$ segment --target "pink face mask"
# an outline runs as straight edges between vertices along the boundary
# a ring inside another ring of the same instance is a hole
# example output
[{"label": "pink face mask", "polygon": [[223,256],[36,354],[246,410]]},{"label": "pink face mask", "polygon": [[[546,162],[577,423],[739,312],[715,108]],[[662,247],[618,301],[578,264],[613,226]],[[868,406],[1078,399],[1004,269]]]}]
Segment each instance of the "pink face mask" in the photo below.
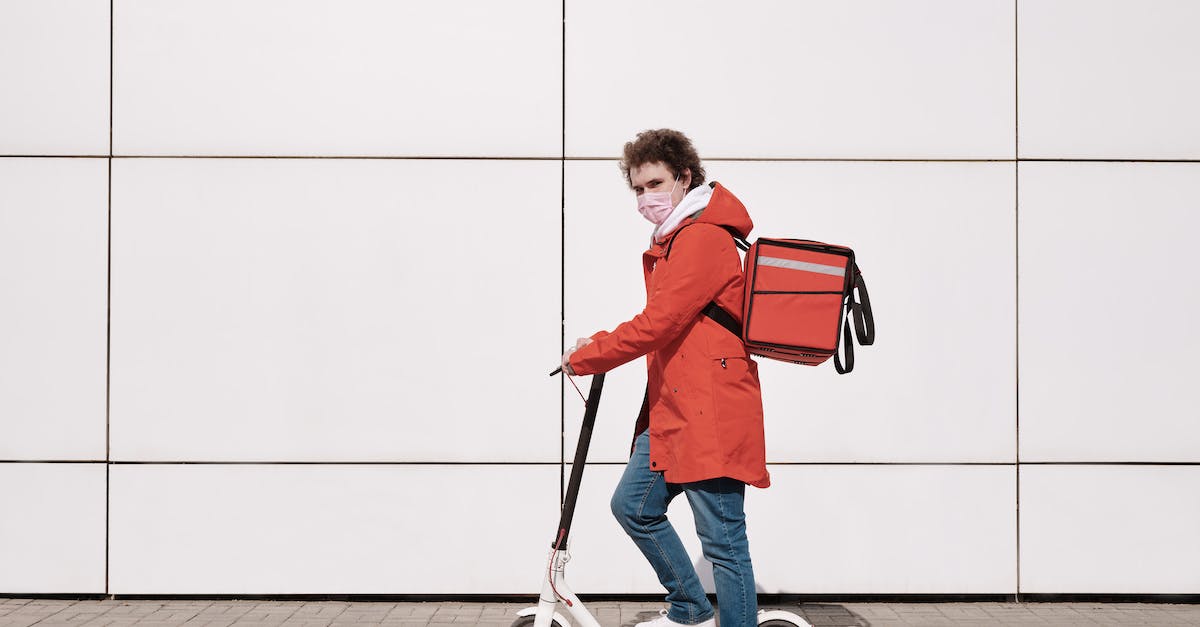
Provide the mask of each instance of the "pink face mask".
[{"label": "pink face mask", "polygon": [[670,192],[644,192],[637,198],[638,204],[638,211],[649,221],[656,225],[662,224],[674,209],[672,202],[672,193],[679,180],[677,177]]}]

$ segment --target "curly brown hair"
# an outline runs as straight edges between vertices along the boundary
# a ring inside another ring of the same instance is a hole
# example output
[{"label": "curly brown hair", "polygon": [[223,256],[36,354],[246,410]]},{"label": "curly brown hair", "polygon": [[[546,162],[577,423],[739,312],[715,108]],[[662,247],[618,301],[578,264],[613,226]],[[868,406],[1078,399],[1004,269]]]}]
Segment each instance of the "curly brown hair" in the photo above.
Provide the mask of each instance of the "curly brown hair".
[{"label": "curly brown hair", "polygon": [[685,170],[690,170],[692,178],[688,191],[702,185],[705,181],[706,174],[698,154],[691,141],[681,132],[670,129],[656,129],[639,132],[634,140],[625,144],[623,150],[623,156],[619,166],[628,184],[632,187],[630,169],[650,163],[661,162],[677,177]]}]

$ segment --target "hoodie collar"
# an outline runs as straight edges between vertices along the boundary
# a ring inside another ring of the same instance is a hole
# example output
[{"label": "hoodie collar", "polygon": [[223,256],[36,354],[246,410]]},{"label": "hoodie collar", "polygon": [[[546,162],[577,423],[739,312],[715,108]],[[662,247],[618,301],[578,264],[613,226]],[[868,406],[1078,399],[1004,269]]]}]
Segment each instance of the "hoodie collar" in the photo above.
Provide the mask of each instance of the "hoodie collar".
[{"label": "hoodie collar", "polygon": [[652,237],[653,241],[662,241],[669,235],[688,217],[706,208],[712,195],[713,188],[708,185],[701,185],[689,191],[663,222],[654,229]]}]

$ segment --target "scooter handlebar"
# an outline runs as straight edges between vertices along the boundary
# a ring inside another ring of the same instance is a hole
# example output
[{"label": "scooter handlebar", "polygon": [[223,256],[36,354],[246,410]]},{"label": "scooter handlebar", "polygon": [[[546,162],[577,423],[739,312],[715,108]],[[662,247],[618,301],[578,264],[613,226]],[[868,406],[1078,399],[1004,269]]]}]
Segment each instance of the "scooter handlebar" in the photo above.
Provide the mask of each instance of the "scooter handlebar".
[{"label": "scooter handlebar", "polygon": [[550,373],[549,377],[550,376],[552,377],[562,372],[562,367],[560,366]]}]

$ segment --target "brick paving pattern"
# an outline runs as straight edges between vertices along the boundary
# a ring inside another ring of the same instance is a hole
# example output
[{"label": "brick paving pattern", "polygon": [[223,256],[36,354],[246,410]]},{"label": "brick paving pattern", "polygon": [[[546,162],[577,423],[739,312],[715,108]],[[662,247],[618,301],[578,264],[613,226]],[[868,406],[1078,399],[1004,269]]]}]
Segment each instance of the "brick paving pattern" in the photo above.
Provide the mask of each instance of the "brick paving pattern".
[{"label": "brick paving pattern", "polygon": [[[209,627],[317,627],[363,625],[399,627],[457,626],[510,627],[517,611],[531,603],[336,601],[191,600],[78,600],[35,598],[0,598],[0,627],[68,626]],[[1062,603],[904,603],[814,602],[769,607],[790,610],[806,618],[815,627],[874,627],[988,625],[1020,626],[1124,625],[1200,625],[1200,605],[1183,604],[1066,602]],[[604,627],[628,627],[657,616],[662,604],[631,601],[595,601],[586,604]]]}]

